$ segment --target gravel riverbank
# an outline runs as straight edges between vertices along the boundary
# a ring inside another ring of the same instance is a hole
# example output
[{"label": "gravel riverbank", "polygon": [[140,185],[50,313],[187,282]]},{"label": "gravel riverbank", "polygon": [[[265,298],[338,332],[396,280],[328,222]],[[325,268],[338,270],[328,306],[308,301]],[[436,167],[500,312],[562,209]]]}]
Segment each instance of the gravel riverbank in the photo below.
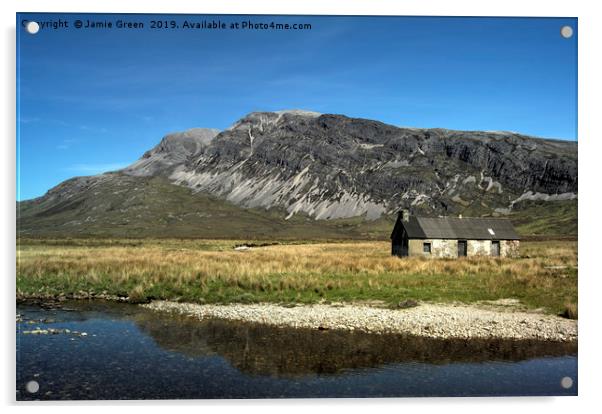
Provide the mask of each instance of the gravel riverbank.
[{"label": "gravel riverbank", "polygon": [[241,321],[286,327],[318,329],[332,329],[357,330],[372,333],[399,333],[434,338],[483,338],[532,339],[564,342],[577,340],[577,321],[540,313],[462,305],[422,303],[413,308],[393,310],[361,305],[299,305],[292,307],[286,307],[274,304],[252,304],[204,305],[163,301],[154,301],[140,306],[157,311],[177,313],[203,319],[212,318]]}]

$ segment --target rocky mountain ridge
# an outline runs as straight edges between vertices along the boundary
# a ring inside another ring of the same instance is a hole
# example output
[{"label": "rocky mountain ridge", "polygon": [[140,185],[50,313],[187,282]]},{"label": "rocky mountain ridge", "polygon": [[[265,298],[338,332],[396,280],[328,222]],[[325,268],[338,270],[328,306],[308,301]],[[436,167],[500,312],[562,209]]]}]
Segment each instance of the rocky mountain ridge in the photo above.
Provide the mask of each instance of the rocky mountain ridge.
[{"label": "rocky mountain ridge", "polygon": [[[564,200],[577,198],[577,145],[573,142],[540,139],[509,132],[456,131],[441,129],[399,128],[376,121],[297,111],[251,113],[214,137],[197,151],[190,152],[185,162],[176,162],[160,173],[176,184],[223,198],[243,207],[285,208],[289,215],[304,213],[317,219],[328,219],[361,216],[372,219],[406,208],[430,214],[456,214],[468,209],[481,214],[507,214],[515,203],[525,200]],[[150,174],[137,166],[142,160],[125,170],[125,174]]]},{"label": "rocky mountain ridge", "polygon": [[[289,111],[249,113],[224,131],[198,128],[165,136],[159,144],[123,170],[91,177],[78,177],[65,181],[47,192],[44,196],[18,204],[19,219],[35,230],[37,220],[51,220],[57,227],[66,213],[84,226],[86,221],[99,221],[100,212],[130,212],[135,207],[145,209],[142,180],[160,179],[162,190],[165,183],[190,189],[191,194],[199,194],[228,202],[244,209],[269,210],[288,220],[297,216],[320,220],[360,218],[370,220],[394,216],[399,209],[408,208],[414,213],[428,215],[506,216],[523,203],[577,200],[577,142],[543,139],[510,132],[458,131],[443,129],[401,128],[376,121],[329,114],[295,110]],[[153,215],[171,214],[155,209]],[[158,192],[154,201],[162,198]]]}]

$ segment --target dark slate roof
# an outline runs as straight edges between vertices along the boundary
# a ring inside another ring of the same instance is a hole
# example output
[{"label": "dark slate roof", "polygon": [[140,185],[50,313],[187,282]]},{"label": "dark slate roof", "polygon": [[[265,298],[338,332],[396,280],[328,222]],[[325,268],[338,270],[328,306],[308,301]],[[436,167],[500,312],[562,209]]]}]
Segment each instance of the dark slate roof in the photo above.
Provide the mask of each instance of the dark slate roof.
[{"label": "dark slate roof", "polygon": [[518,240],[519,236],[515,231],[510,221],[505,219],[489,218],[472,218],[442,217],[438,218],[410,216],[409,221],[403,223],[409,238],[424,239],[461,239],[484,240]]}]

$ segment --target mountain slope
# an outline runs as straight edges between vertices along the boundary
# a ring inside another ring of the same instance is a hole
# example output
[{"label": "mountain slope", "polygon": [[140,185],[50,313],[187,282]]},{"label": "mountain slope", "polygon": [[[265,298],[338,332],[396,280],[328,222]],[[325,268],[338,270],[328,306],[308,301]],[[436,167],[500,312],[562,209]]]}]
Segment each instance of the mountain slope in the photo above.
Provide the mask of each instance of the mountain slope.
[{"label": "mountain slope", "polygon": [[[250,113],[224,131],[196,129],[169,135],[132,165],[120,171],[89,177],[77,177],[63,182],[39,198],[17,203],[19,235],[70,235],[202,237],[271,238],[387,237],[392,219],[400,208],[408,208],[415,213],[433,215],[463,214],[467,216],[503,215],[518,219],[527,234],[546,234],[548,228],[556,234],[576,233],[577,173],[577,143],[540,139],[513,133],[400,128],[375,121],[300,111],[282,111],[273,113]],[[529,223],[530,216],[537,217],[537,223]]]},{"label": "mountain slope", "polygon": [[220,131],[215,129],[194,128],[180,133],[176,133],[165,136],[157,146],[147,152],[137,161],[123,170],[124,173],[136,176],[161,176],[169,175],[177,165],[183,164],[188,158],[198,155],[211,141]]},{"label": "mountain slope", "polygon": [[223,238],[253,240],[328,239],[369,239],[380,238],[388,233],[394,222],[389,218],[367,223],[361,220],[331,220],[327,224],[305,217],[296,217],[290,220],[284,220],[284,212],[276,210],[244,209],[225,201],[172,184],[166,178],[133,176],[120,173],[109,173],[97,176],[73,178],[52,189],[47,196],[18,204],[17,234],[22,237],[126,237],[130,238],[149,237]]},{"label": "mountain slope", "polygon": [[178,184],[219,196],[244,207],[285,208],[290,215],[302,212],[318,219],[344,218],[365,215],[369,220],[394,213],[403,207],[425,214],[456,214],[469,211],[479,214],[507,213],[517,201],[539,199],[564,200],[577,198],[577,143],[538,139],[513,133],[452,131],[440,129],[416,129],[400,128],[369,120],[348,118],[343,116],[290,113],[279,113],[252,113],[216,136],[210,144],[184,164],[177,166],[168,178]]}]

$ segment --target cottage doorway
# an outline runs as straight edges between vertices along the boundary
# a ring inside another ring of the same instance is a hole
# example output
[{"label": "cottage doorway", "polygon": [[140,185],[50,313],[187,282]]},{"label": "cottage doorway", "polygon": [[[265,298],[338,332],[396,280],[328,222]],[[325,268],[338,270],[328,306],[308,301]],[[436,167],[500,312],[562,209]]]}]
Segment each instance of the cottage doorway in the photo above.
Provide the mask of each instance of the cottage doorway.
[{"label": "cottage doorway", "polygon": [[458,244],[458,257],[466,257],[467,255],[467,241],[464,240],[460,241],[459,239]]},{"label": "cottage doorway", "polygon": [[409,245],[407,236],[404,235],[403,240],[402,238],[401,255],[404,256],[408,256],[409,251]]},{"label": "cottage doorway", "polygon": [[491,255],[494,256],[500,256],[500,242],[498,241],[492,241]]}]

